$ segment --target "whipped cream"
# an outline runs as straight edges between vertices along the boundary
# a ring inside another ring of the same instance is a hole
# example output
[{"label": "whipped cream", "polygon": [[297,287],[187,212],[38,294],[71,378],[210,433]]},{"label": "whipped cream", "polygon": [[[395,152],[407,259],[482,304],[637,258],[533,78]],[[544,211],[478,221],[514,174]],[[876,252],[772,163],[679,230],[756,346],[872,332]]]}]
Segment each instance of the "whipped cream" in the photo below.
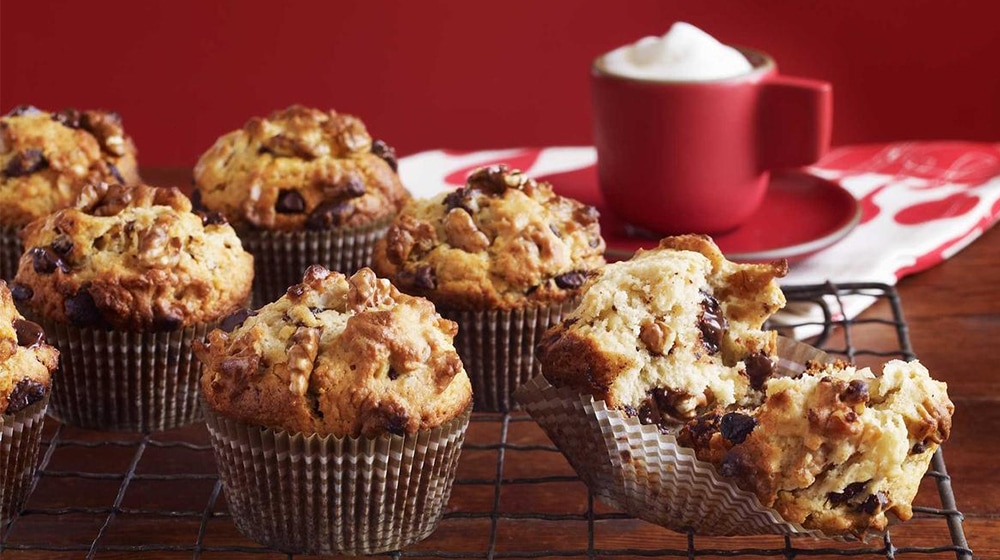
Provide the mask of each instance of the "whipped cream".
[{"label": "whipped cream", "polygon": [[709,80],[733,77],[751,71],[753,67],[743,54],[731,47],[725,45],[695,26],[677,21],[663,37],[646,37],[633,44],[620,47],[602,56],[605,72],[623,77],[658,80]]}]

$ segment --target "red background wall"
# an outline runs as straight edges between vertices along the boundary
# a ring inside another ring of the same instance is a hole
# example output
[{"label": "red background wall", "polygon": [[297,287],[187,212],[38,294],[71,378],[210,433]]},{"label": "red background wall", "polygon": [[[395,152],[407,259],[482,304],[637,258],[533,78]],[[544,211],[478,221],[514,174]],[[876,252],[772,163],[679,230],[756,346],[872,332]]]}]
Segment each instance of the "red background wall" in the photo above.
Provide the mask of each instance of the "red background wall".
[{"label": "red background wall", "polygon": [[25,102],[49,109],[103,107],[120,111],[146,165],[191,165],[218,135],[242,125],[248,117],[296,102],[361,115],[375,136],[384,138],[404,154],[437,147],[474,148],[590,143],[588,68],[593,56],[647,34],[661,34],[677,19],[693,22],[728,43],[756,46],[773,54],[784,72],[832,80],[835,93],[834,144],[921,138],[1000,140],[1000,3],[990,0],[955,2],[920,0],[706,0],[694,1],[620,0],[613,2],[554,0],[487,2],[459,0],[379,1],[263,1],[5,0],[0,9],[0,112]]}]

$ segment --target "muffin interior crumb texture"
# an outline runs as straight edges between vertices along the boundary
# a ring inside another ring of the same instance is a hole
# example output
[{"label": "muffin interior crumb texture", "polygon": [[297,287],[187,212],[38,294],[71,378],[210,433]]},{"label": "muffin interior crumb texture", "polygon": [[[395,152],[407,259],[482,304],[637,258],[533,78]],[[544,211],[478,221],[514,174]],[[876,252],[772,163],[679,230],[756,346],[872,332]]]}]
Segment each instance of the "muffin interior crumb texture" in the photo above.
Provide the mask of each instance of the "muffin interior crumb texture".
[{"label": "muffin interior crumb texture", "polygon": [[206,400],[217,412],[248,423],[292,431],[355,437],[410,433],[436,427],[460,415],[471,402],[471,384],[452,342],[458,328],[454,322],[441,318],[428,300],[403,294],[365,267],[350,277],[314,265],[306,272],[303,282],[290,288],[284,297],[256,311],[238,314],[222,328],[211,332],[206,343],[195,347],[205,367],[201,384]]},{"label": "muffin interior crumb texture", "polygon": [[5,282],[0,279],[0,414],[13,414],[42,399],[49,390],[51,380],[50,375],[58,365],[58,351],[46,343],[45,335],[40,326],[24,318],[15,308],[11,294]]},{"label": "muffin interior crumb texture", "polygon": [[25,248],[12,288],[15,296],[28,310],[55,321],[79,326],[141,331],[169,331],[196,324],[215,322],[246,303],[253,278],[253,259],[243,248],[233,229],[218,216],[193,213],[190,201],[176,188],[98,184],[85,187],[73,208],[66,208],[28,225],[21,233]]}]

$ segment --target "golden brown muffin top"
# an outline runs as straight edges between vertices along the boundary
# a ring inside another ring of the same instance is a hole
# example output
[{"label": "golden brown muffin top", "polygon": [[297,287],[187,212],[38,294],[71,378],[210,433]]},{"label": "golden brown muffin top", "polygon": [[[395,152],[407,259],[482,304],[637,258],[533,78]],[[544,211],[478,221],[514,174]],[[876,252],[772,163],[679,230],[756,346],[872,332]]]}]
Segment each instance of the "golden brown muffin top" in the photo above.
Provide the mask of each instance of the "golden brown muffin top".
[{"label": "golden brown muffin top", "polygon": [[253,274],[253,257],[244,250],[233,229],[218,215],[193,213],[190,201],[176,188],[98,184],[85,186],[74,207],[64,209],[27,225],[21,233],[26,252],[21,258],[12,289],[28,309],[52,320],[82,327],[96,327],[135,331],[157,331],[172,330],[196,324],[214,322],[243,306],[249,297]]},{"label": "golden brown muffin top", "polygon": [[134,184],[139,181],[135,145],[123,130],[120,117],[114,113],[97,110],[80,111],[69,109],[56,113],[45,112],[30,106],[19,106],[0,119],[0,225],[21,226],[61,208],[70,206],[85,184],[105,181]]},{"label": "golden brown muffin top", "polygon": [[13,414],[43,398],[51,385],[51,374],[58,365],[58,351],[46,343],[44,333],[40,326],[24,318],[15,308],[10,291],[4,281],[0,279],[0,414]]},{"label": "golden brown muffin top", "polygon": [[604,264],[605,241],[601,238],[597,209],[554,193],[550,184],[536,181],[503,164],[479,169],[470,175],[465,187],[427,199],[412,200],[405,206],[375,250],[374,269],[405,292],[427,297],[440,306],[452,309],[510,309],[562,301],[577,295],[587,276]]},{"label": "golden brown muffin top", "polygon": [[299,432],[351,437],[409,433],[434,428],[460,415],[471,403],[471,384],[453,344],[458,325],[441,317],[427,299],[405,295],[365,267],[350,277],[315,265],[307,270],[302,283],[289,288],[286,295],[256,311],[237,316],[232,323],[244,322],[230,333],[218,328],[210,333],[206,344],[196,345],[196,353],[205,365],[201,385],[207,402],[219,413],[252,424]]},{"label": "golden brown muffin top", "polygon": [[239,231],[259,229],[277,231],[321,230],[362,226],[395,215],[408,196],[396,173],[397,164],[394,150],[384,142],[372,139],[361,120],[351,115],[294,105],[263,118],[253,117],[241,129],[223,135],[199,160],[194,170],[197,203],[209,210],[221,212]]}]

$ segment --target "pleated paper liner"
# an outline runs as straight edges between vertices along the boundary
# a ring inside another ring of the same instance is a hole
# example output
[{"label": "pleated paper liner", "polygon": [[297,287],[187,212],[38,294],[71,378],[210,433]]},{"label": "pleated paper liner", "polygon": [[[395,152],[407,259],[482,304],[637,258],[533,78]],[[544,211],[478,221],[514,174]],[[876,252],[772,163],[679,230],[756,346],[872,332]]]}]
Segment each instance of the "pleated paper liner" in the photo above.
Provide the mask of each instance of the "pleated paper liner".
[{"label": "pleated paper liner", "polygon": [[[605,503],[640,519],[681,532],[691,531],[704,535],[740,535],[773,534],[824,537],[823,533],[784,521],[776,510],[763,506],[757,497],[718,475],[712,464],[697,459],[693,450],[679,445],[674,435],[661,433],[656,425],[646,425],[616,409],[609,409],[604,401],[564,388],[553,387],[543,376],[537,376],[519,389],[516,397],[543,429],[595,495]],[[807,361],[832,362],[833,358],[821,351],[790,339],[779,338],[778,349],[779,361],[775,369],[778,375],[795,375],[805,370]]]},{"label": "pleated paper liner", "polygon": [[42,399],[15,413],[2,415],[0,442],[0,527],[10,520],[26,501],[36,469],[43,425],[48,404],[50,391]]},{"label": "pleated paper liner", "polygon": [[453,310],[437,307],[441,316],[458,322],[459,330],[454,343],[472,383],[476,412],[506,412],[519,407],[513,397],[514,391],[523,383],[542,373],[535,357],[536,347],[542,334],[550,327],[560,322],[563,316],[575,308],[579,300],[575,298],[552,306],[532,307],[508,311],[493,310],[487,311],[473,311]]},{"label": "pleated paper liner", "polygon": [[395,550],[424,539],[436,529],[448,501],[472,408],[437,428],[403,436],[387,435],[374,438],[344,438],[281,431],[236,421],[215,412],[204,400],[205,414],[229,509],[241,534],[277,550],[294,553],[362,555]]},{"label": "pleated paper liner", "polygon": [[201,364],[193,354],[192,341],[203,339],[215,324],[201,324],[174,331],[150,333],[82,328],[33,316],[43,327],[51,344],[60,350],[60,373],[54,376],[50,414],[61,422],[82,428],[113,431],[148,432],[166,430],[190,424],[202,418],[199,404]]},{"label": "pleated paper liner", "polygon": [[240,237],[245,249],[254,256],[255,274],[253,289],[253,307],[260,307],[281,297],[289,286],[300,283],[306,269],[313,264],[320,264],[330,270],[344,273],[349,275],[361,268],[371,264],[374,247],[377,240],[385,235],[393,216],[388,216],[373,223],[356,228],[318,231],[286,232],[261,231],[241,233]]},{"label": "pleated paper liner", "polygon": [[19,236],[20,227],[13,227],[4,225],[0,227],[0,278],[9,282],[13,279],[17,271],[18,265],[23,252],[23,248]]}]

